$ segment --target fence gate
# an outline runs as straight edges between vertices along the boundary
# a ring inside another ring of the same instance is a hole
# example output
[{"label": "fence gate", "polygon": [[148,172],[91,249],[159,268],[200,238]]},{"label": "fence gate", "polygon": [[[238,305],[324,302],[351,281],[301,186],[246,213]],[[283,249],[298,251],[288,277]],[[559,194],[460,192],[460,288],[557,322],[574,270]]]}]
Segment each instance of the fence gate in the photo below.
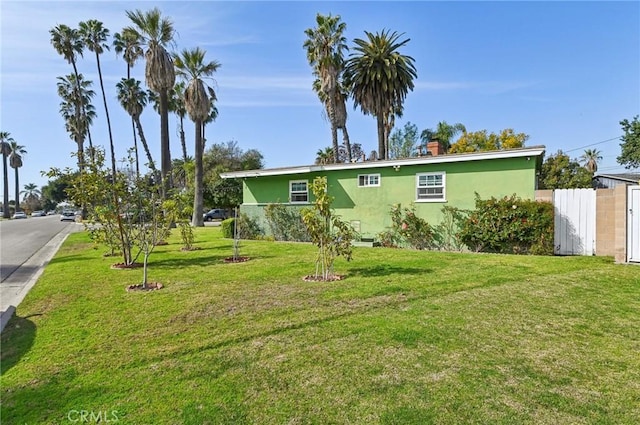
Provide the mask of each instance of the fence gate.
[{"label": "fence gate", "polygon": [[628,189],[628,225],[627,242],[628,262],[640,262],[640,186],[630,186]]},{"label": "fence gate", "polygon": [[553,252],[557,255],[595,255],[596,217],[596,189],[554,189],[553,200],[555,215],[554,242],[555,248]]}]

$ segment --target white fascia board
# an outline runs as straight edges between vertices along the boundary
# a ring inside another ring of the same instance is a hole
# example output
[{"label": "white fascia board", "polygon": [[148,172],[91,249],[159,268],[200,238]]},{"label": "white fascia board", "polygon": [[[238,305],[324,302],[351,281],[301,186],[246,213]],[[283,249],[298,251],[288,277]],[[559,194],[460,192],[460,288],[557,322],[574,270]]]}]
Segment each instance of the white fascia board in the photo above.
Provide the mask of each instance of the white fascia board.
[{"label": "white fascia board", "polygon": [[518,149],[460,154],[415,157],[395,160],[367,161],[363,162],[319,165],[280,168],[227,172],[221,173],[220,177],[224,179],[235,178],[246,178],[266,176],[287,175],[304,174],[314,172],[325,172],[339,170],[376,169],[399,166],[423,165],[498,159],[525,157],[535,157],[543,155],[545,151],[545,146]]}]

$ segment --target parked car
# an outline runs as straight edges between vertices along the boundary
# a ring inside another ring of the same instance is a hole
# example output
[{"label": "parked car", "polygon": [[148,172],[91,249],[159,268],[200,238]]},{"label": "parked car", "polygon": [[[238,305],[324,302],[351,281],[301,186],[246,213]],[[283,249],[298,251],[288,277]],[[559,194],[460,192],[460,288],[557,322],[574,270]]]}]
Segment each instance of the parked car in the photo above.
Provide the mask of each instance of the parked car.
[{"label": "parked car", "polygon": [[45,216],[45,212],[42,210],[36,210],[31,213],[31,217],[40,217]]},{"label": "parked car", "polygon": [[226,211],[222,209],[211,209],[211,210],[204,214],[203,213],[203,217],[204,221],[221,220],[228,218],[228,215]]},{"label": "parked car", "polygon": [[22,211],[18,211],[14,213],[13,218],[14,219],[26,219],[27,217],[26,213],[25,213]]},{"label": "parked car", "polygon": [[49,211],[45,214],[48,216],[55,215],[56,213],[56,211],[54,210],[50,210],[52,211]]},{"label": "parked car", "polygon": [[76,214],[74,211],[68,210],[64,210],[66,211],[63,211],[60,217],[60,221],[75,221],[76,219]]}]

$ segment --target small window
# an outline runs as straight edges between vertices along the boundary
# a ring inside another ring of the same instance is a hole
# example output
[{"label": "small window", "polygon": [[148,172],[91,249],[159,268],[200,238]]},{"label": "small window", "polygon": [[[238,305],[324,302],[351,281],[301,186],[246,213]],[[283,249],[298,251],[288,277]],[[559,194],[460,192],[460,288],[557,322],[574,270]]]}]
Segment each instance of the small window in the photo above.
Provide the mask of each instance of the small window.
[{"label": "small window", "polygon": [[308,203],[308,182],[305,180],[301,180],[299,181],[289,181],[290,189],[290,194],[289,198],[291,203]]},{"label": "small window", "polygon": [[419,201],[445,201],[445,175],[444,171],[439,173],[430,173],[418,174],[416,177],[417,194],[416,199]]},{"label": "small window", "polygon": [[358,186],[361,187],[376,186],[380,186],[380,174],[370,174],[366,175],[359,175],[358,178]]}]

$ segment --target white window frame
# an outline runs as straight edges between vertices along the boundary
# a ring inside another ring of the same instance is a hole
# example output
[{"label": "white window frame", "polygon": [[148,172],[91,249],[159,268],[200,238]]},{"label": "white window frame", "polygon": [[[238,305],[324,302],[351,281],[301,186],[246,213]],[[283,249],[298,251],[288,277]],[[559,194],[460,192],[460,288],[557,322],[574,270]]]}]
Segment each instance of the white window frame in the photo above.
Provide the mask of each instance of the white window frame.
[{"label": "white window frame", "polygon": [[[378,172],[378,174],[362,174],[358,175],[358,187],[379,187],[381,184],[381,176]],[[377,183],[375,184],[371,184],[371,177],[376,177],[377,179]],[[363,178],[363,177],[366,179],[364,183],[365,184],[361,184],[361,178]]]},{"label": "white window frame", "polygon": [[[420,173],[416,174],[416,202],[446,202],[446,172],[430,172],[426,173]],[[424,189],[427,188],[442,188],[442,193],[441,197],[420,198],[420,189]],[[442,185],[434,185],[430,186],[426,185],[420,185],[420,177],[427,177],[431,176],[442,176]]]},{"label": "white window frame", "polygon": [[[309,204],[309,185],[308,180],[290,180],[289,183],[289,202],[292,204]],[[293,184],[304,183],[306,188],[305,192],[301,191],[293,191]],[[306,196],[306,200],[302,201],[293,201],[293,195],[299,195],[304,193]]]}]

